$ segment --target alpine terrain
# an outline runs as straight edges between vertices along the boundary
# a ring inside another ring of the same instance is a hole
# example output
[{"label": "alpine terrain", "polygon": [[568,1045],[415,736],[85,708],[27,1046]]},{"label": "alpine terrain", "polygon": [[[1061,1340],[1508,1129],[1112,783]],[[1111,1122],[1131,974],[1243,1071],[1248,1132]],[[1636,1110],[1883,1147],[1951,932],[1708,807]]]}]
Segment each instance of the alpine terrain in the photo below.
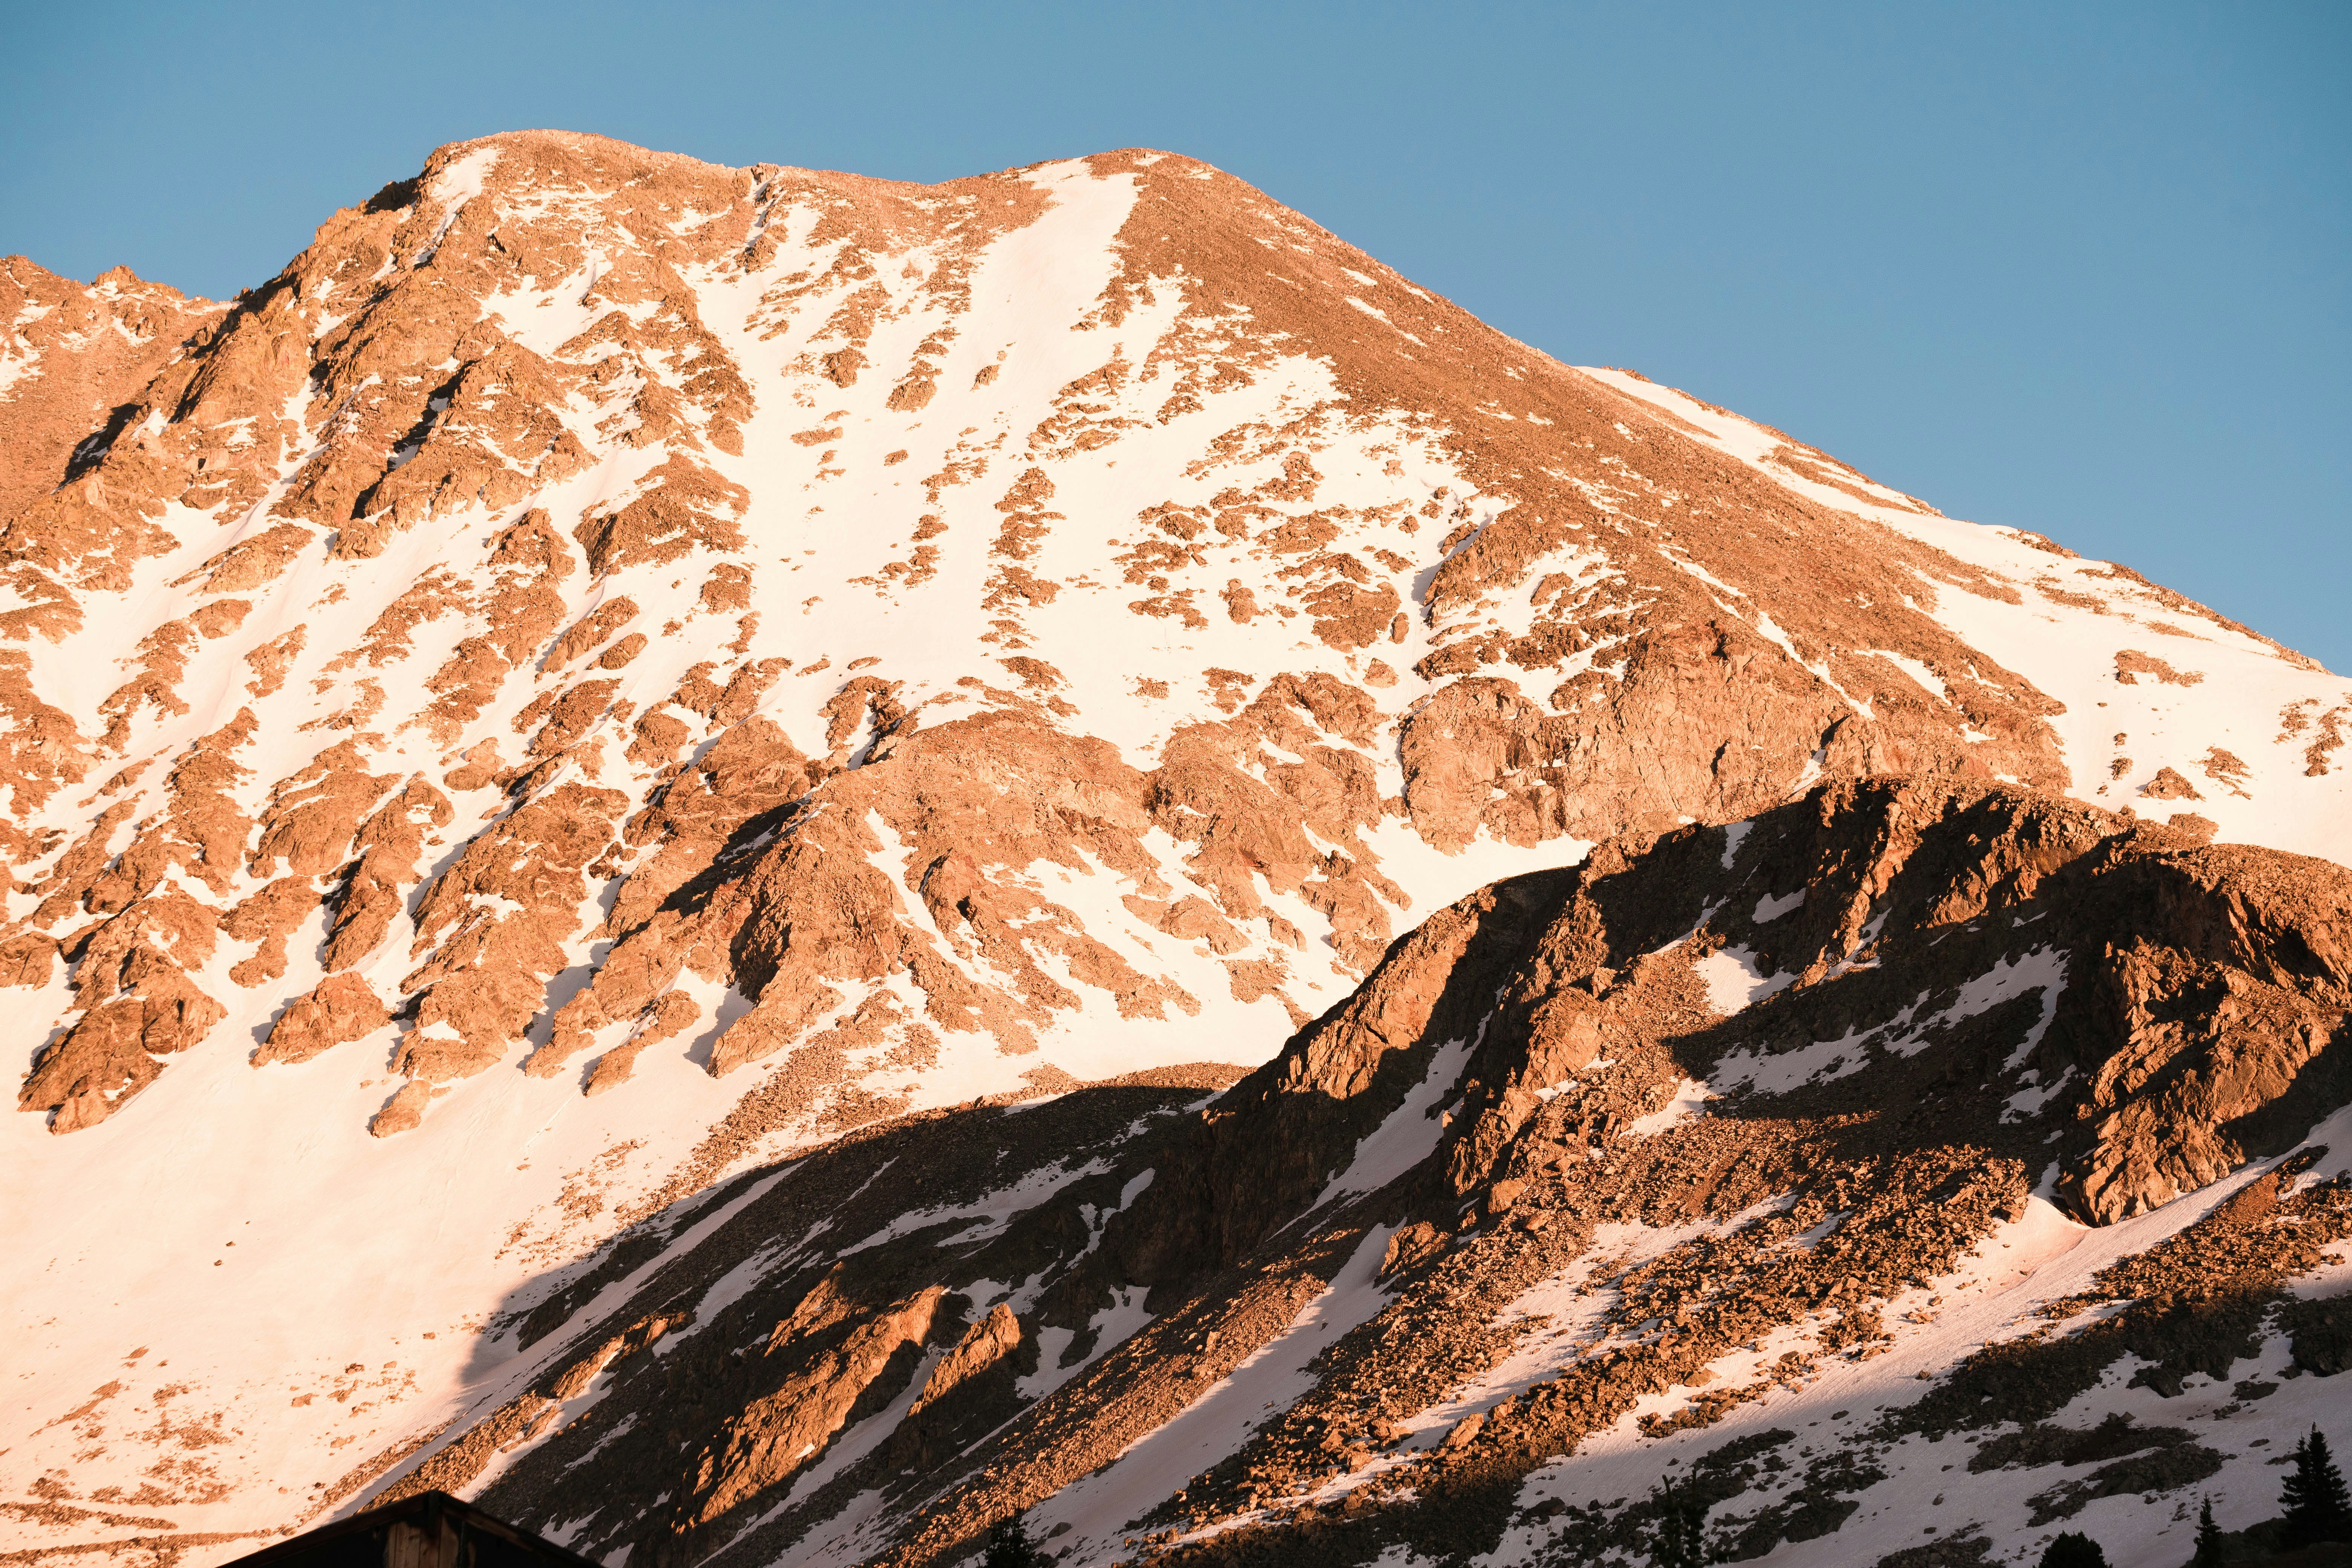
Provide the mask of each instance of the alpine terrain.
[{"label": "alpine terrain", "polygon": [[1914,1568],[2034,1560],[2061,1530],[2087,1533],[2120,1565],[2186,1563],[2202,1499],[2230,1533],[2272,1520],[2289,1450],[2314,1426],[2352,1444],[2352,682],[2168,589],[2034,534],[1957,521],[1804,444],[1626,370],[1569,367],[1507,338],[1227,174],[1178,155],[1129,150],[924,187],[772,165],[736,168],[537,131],[462,143],[325,224],[278,277],[220,304],[112,271],[89,286],[0,260],[0,972],[19,1083],[0,1159],[7,1377],[0,1443],[6,1564],[210,1567],[326,1519],[437,1487],[617,1568],[972,1563],[1009,1518],[1059,1563],[1641,1563],[1696,1518],[1705,1550],[1739,1560]]}]

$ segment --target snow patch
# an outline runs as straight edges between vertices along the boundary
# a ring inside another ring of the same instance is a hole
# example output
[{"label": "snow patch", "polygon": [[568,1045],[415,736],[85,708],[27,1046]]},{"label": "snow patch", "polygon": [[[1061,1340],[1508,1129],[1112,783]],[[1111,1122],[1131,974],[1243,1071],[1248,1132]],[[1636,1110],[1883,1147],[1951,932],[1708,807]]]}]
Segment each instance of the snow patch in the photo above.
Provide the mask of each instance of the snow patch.
[{"label": "snow patch", "polygon": [[1082,1563],[1118,1544],[1124,1529],[1246,1441],[1270,1419],[1316,1386],[1308,1364],[1341,1336],[1376,1315],[1391,1299],[1374,1280],[1392,1228],[1382,1225],[1368,1231],[1329,1285],[1301,1308],[1288,1327],[1248,1356],[1171,1420],[1129,1445],[1108,1466],[1062,1489],[1032,1509],[1025,1519],[1033,1538],[1043,1539],[1065,1524],[1071,1528],[1052,1542],[1062,1561]]},{"label": "snow patch", "polygon": [[1378,1192],[1433,1154],[1444,1129],[1438,1106],[1449,1096],[1487,1026],[1483,1019],[1475,1040],[1450,1040],[1435,1052],[1423,1079],[1406,1095],[1402,1104],[1360,1142],[1348,1168],[1331,1179],[1309,1212],[1319,1210],[1346,1194]]},{"label": "snow patch", "polygon": [[1796,971],[1784,969],[1772,976],[1765,976],[1756,965],[1756,950],[1743,946],[1721,948],[1692,962],[1692,969],[1706,984],[1711,1005],[1717,1012],[1728,1016],[1737,1014],[1790,986],[1799,977]]}]

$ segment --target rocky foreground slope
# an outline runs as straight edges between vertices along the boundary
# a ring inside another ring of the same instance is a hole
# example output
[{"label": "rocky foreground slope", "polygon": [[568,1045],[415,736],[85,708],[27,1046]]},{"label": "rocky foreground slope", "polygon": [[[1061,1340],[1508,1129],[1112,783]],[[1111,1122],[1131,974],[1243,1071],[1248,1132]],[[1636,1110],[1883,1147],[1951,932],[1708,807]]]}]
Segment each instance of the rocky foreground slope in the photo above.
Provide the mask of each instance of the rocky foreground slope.
[{"label": "rocky foreground slope", "polygon": [[2338,1162],[2305,1139],[2341,1106],[2347,682],[2179,595],[2037,537],[1953,521],[1793,440],[1625,372],[1570,369],[1511,342],[1213,168],[1131,152],[921,188],[767,165],[736,171],[560,132],[466,142],[327,225],[282,275],[223,308],[113,275],[87,289],[9,260],[0,376],[3,982],[26,1064],[5,1159],[14,1389],[0,1443],[20,1552],[223,1560],[281,1528],[404,1486],[461,1485],[611,1561],[947,1561],[1015,1507],[1079,1563],[1144,1552],[1520,1557],[1630,1544],[1660,1466],[1691,1465],[1738,1550],[1853,1562],[1937,1531],[2004,1552],[2051,1521],[2207,1480],[2326,1404]]},{"label": "rocky foreground slope", "polygon": [[[2334,1115],[2335,1150],[2303,1143],[2347,1096],[2337,1048],[2352,1000],[2352,872],[2009,791],[1949,794],[1891,781],[1829,786],[1746,823],[1613,840],[1579,868],[1507,879],[1434,915],[1392,950],[1358,994],[1222,1096],[1142,1086],[1079,1090],[1045,1104],[934,1112],[739,1178],[685,1213],[499,1325],[534,1369],[453,1428],[394,1488],[466,1488],[607,1562],[951,1562],[1010,1510],[1076,1561],[1581,1563],[1644,1543],[1655,1478],[1679,1468],[1737,1559],[1814,1542],[1811,1561],[1860,1562],[1947,1536],[1962,1563],[2087,1512],[2126,1562],[2186,1556],[2179,1513],[2140,1500],[2195,1484],[2255,1507],[2275,1489],[2263,1440],[2341,1410],[2352,1314],[2303,1294],[2352,1229],[2352,1116]],[[919,1208],[889,1173],[924,1172]]]}]

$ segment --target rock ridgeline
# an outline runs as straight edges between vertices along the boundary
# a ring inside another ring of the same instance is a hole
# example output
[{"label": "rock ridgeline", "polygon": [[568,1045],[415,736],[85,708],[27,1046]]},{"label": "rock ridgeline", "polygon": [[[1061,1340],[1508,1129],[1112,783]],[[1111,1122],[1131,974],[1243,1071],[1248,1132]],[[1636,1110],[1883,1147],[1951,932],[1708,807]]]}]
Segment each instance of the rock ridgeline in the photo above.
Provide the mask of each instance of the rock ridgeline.
[{"label": "rock ridgeline", "polygon": [[[1815,1539],[1835,1562],[1856,1495],[1894,1478],[1896,1512],[1950,1485],[1906,1447],[1951,1437],[2010,1493],[1949,1522],[2006,1535],[2112,1495],[2208,1482],[2224,1458],[2184,1431],[2115,1417],[2095,1433],[2052,1418],[2120,1367],[2160,1400],[2279,1340],[2294,1368],[2329,1377],[2346,1366],[2344,1328],[2290,1288],[2352,1232],[2352,1184],[2297,1185],[2304,1131],[2352,1100],[2336,1058],[2352,1003],[2352,872],[2030,795],[1879,780],[1829,786],[1727,831],[1700,826],[1607,842],[1580,868],[1506,880],[1435,914],[1395,944],[1357,993],[1213,1100],[1179,1088],[1076,1089],[1047,1104],[938,1113],[843,1142],[788,1170],[735,1178],[751,1201],[691,1245],[655,1233],[659,1266],[583,1331],[571,1316],[645,1260],[625,1247],[512,1325],[521,1345],[562,1344],[526,1388],[459,1425],[392,1488],[488,1486],[485,1501],[603,1555],[656,1562],[956,1562],[1011,1510],[1074,1561],[1333,1563],[1581,1560],[1645,1541],[1650,1500],[1569,1508],[1542,1494],[1612,1432],[1676,1445],[1723,1548],[1738,1560]],[[2147,1215],[2254,1160],[2272,1172],[2156,1234],[2062,1299],[2010,1300],[2000,1343],[1957,1342],[1934,1326],[2000,1295],[1969,1260],[2015,1236],[2046,1192],[2070,1231]],[[1872,1415],[1817,1457],[1780,1425],[1790,1404],[1889,1356],[1906,1371],[1867,1382]],[[893,1169],[922,1170],[925,1204],[910,1212]],[[1308,1334],[1293,1383],[1264,1377]],[[1727,965],[1752,992],[1726,1012]],[[1727,1086],[1675,1113],[1695,1080]]]}]

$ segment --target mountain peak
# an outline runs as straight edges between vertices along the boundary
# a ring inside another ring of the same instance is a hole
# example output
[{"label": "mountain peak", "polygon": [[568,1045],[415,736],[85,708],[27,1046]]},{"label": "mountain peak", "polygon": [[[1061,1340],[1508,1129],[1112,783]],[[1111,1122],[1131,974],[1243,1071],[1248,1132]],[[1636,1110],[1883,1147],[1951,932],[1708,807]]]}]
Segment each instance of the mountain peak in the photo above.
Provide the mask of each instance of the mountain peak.
[{"label": "mountain peak", "polygon": [[[90,288],[1,264],[0,778],[8,888],[0,969],[28,1024],[11,1167],[38,1194],[13,1231],[44,1367],[14,1443],[91,1505],[133,1500],[216,1542],[290,1521],[286,1474],[339,1475],[307,1508],[508,1451],[622,1356],[717,1320],[739,1251],[689,1303],[636,1276],[806,1167],[849,1185],[775,1222],[836,1227],[768,1294],[778,1384],[685,1439],[734,1490],[676,1492],[679,1537],[797,1488],[794,1456],[899,1397],[926,1412],[890,1452],[922,1455],[1037,1403],[1218,1269],[1260,1268],[1244,1320],[1271,1332],[1314,1291],[1437,1255],[1440,1213],[1360,1207],[1417,1169],[1414,1200],[1517,1213],[1496,1163],[1628,994],[1660,997],[1599,1150],[1679,1127],[1743,1028],[1835,1025],[1866,962],[1895,952],[1950,984],[2062,989],[2158,1057],[2159,973],[2256,976],[2262,1008],[2314,1038],[2340,982],[2323,903],[2352,824],[2339,754],[2352,699],[2340,679],[2126,569],[1947,516],[1789,437],[1629,372],[1571,367],[1502,335],[1227,174],[1136,149],[923,185],[766,164],[739,170],[556,130],[445,145],[415,177],[331,216],[279,275],[223,307],[110,274]],[[2288,1146],[2305,1101],[2229,1089],[2104,1142],[2143,1058],[2073,1042],[2033,1070],[1938,1055],[1976,1097],[2024,1094],[2083,1166],[2032,1209],[2110,1225]],[[1956,930],[2062,879],[2170,900],[2179,939],[2126,960],[2127,922],[2105,890],[2066,906],[2074,968]],[[78,1404],[103,1384],[201,1398],[255,1438],[175,1468]],[[980,1243],[1003,1215],[1037,1288],[922,1273],[898,1241],[944,1205]],[[1976,1244],[2042,1177],[1996,1110],[1955,1243]],[[1016,1103],[1067,1089],[1068,1163],[1018,1147]],[[1156,1382],[1034,1473],[1061,1473],[1176,1397]],[[919,1175],[932,1165],[1029,1173],[933,1204]],[[1369,1085],[1419,1116],[1365,1154]],[[148,1281],[196,1278],[184,1321],[153,1325]],[[561,1328],[562,1372],[485,1372]],[[1419,1087],[1391,1085],[1381,1055],[1411,1036]],[[1175,1121],[1210,1140],[1189,1153],[1143,1134]],[[1308,1129],[1243,1111],[1272,1095]]]}]

